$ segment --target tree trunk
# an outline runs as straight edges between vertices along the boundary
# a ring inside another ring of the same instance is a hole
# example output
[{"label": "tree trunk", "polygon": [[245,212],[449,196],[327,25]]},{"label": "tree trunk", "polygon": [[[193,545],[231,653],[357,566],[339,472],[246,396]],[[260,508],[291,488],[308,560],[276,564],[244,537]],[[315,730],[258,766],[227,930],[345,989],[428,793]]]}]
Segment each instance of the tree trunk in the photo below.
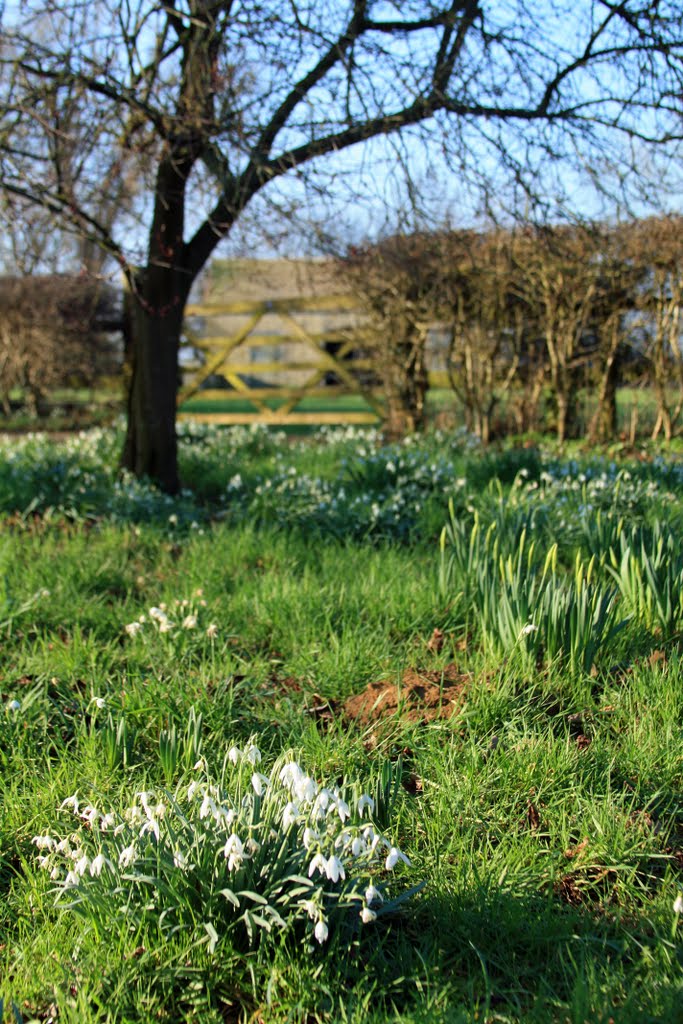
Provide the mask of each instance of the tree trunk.
[{"label": "tree trunk", "polygon": [[166,293],[176,295],[178,301],[169,308],[160,307],[146,299],[144,283],[140,293],[132,303],[131,324],[127,430],[121,466],[138,477],[147,477],[168,493],[176,493],[180,486],[177,462],[177,442],[175,425],[178,382],[178,353],[183,320],[184,296],[180,297],[176,288]]}]

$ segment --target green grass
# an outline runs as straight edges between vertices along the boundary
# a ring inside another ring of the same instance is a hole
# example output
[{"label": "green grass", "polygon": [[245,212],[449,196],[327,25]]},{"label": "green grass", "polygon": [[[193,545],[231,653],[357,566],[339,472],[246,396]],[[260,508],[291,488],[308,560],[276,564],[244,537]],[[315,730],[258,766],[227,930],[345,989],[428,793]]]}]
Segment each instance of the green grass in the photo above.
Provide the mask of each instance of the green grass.
[{"label": "green grass", "polygon": [[[590,673],[515,639],[511,649],[460,570],[444,575],[438,540],[450,499],[468,538],[476,513],[484,531],[494,522],[502,551],[515,552],[522,522],[539,550],[537,572],[556,541],[558,587],[573,578],[575,560],[606,552],[621,528],[679,530],[683,519],[683,473],[672,463],[632,465],[627,478],[594,458],[575,465],[530,451],[479,454],[459,438],[439,437],[377,453],[361,432],[330,436],[324,444],[295,446],[262,435],[236,432],[234,443],[199,433],[183,440],[183,471],[196,490],[171,506],[138,487],[118,491],[101,442],[60,450],[34,442],[0,451],[0,505],[6,513],[0,542],[0,992],[3,1020],[237,1022],[506,1022],[634,1024],[682,1020],[683,921],[672,910],[683,883],[683,702],[680,616],[672,618],[667,634],[634,616],[597,651]],[[125,807],[136,791],[166,788],[158,741],[163,729],[185,730],[191,708],[201,719],[202,754],[217,772],[229,747],[256,736],[266,764],[291,748],[319,781],[338,786],[346,778],[372,793],[392,763],[398,791],[388,804],[388,832],[412,860],[397,878],[405,888],[424,880],[426,886],[395,913],[353,931],[341,926],[320,946],[295,928],[265,936],[254,949],[226,934],[212,951],[204,932],[170,934],[149,915],[134,926],[119,912],[99,934],[89,919],[56,905],[51,881],[39,867],[32,836],[73,828],[57,808],[74,791],[102,806]],[[437,671],[454,660],[468,681],[459,715],[429,723],[393,719],[377,729],[344,720],[340,704],[373,680],[399,681],[407,667]],[[148,620],[134,637],[124,627],[163,602],[178,622],[174,600],[191,600],[198,628],[161,634]],[[469,571],[499,588],[497,565],[482,548]],[[107,716],[127,724],[125,754],[113,744]],[[264,486],[295,467],[299,491]],[[29,469],[30,488],[49,497],[23,518]],[[606,558],[592,569],[600,585],[614,585]],[[445,633],[441,652],[426,646],[435,628]],[[53,470],[72,462],[86,467],[82,476]],[[327,701],[333,716],[316,713]]]}]

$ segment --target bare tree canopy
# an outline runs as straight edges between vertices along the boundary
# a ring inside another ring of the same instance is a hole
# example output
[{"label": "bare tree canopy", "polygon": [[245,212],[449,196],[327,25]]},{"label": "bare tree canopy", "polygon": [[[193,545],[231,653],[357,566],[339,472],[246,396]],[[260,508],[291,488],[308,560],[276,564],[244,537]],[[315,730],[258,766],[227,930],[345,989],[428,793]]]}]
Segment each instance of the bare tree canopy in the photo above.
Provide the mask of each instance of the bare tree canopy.
[{"label": "bare tree canopy", "polygon": [[[178,488],[175,429],[178,348],[183,312],[192,282],[254,196],[281,176],[362,142],[418,124],[447,126],[452,155],[477,163],[476,135],[492,144],[514,170],[524,166],[526,147],[539,147],[558,157],[568,140],[601,143],[607,131],[647,142],[669,142],[681,137],[682,19],[680,3],[637,0],[564,0],[541,7],[526,0],[178,0],[115,3],[110,0],[26,0],[4,27],[0,92],[0,187],[11,202],[42,205],[89,243],[97,243],[117,259],[129,278],[133,297],[129,422],[123,465],[171,490]],[[131,224],[133,207],[145,228],[144,238]],[[125,211],[113,218],[110,200]],[[513,146],[510,129],[520,128]]]}]

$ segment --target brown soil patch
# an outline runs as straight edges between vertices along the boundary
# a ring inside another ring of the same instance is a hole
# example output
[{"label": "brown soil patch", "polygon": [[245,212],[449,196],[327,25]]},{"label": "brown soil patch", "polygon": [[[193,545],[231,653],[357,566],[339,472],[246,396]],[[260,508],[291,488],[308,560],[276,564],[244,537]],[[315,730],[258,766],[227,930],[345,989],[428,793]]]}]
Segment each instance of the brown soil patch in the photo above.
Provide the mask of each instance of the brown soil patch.
[{"label": "brown soil patch", "polygon": [[450,664],[441,671],[417,671],[409,668],[404,674],[400,684],[387,680],[381,680],[370,684],[359,694],[352,696],[343,704],[343,712],[346,718],[364,725],[396,718],[406,722],[427,722],[451,717],[459,712],[464,701],[464,695],[470,680],[470,676],[459,672],[455,664]]}]

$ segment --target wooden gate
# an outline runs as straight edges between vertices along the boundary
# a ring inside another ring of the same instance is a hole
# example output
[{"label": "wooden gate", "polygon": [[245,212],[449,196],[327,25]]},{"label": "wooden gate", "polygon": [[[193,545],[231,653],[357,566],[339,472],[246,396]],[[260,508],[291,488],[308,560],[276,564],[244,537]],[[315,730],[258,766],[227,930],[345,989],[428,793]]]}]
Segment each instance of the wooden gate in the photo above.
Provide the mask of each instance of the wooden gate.
[{"label": "wooden gate", "polygon": [[[182,366],[183,382],[178,395],[179,418],[219,424],[376,424],[384,418],[384,402],[373,386],[373,366],[363,345],[367,338],[355,298],[345,294],[310,298],[288,298],[254,302],[245,301],[188,306],[185,335],[195,358]],[[339,401],[350,396],[363,400],[356,403]],[[206,410],[205,403],[221,406],[214,411]],[[350,404],[365,405],[365,409],[343,407]],[[197,317],[204,321],[200,330],[196,325]],[[229,411],[230,404],[241,408]]]}]

